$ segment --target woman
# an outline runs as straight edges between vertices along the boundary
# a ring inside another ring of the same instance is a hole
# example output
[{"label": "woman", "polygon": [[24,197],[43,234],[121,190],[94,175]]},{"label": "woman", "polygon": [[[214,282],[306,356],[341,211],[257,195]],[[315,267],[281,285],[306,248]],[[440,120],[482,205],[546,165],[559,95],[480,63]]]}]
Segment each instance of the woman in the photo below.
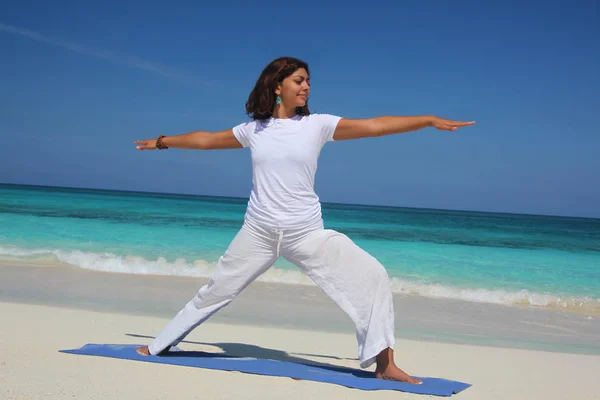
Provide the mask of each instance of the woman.
[{"label": "woman", "polygon": [[353,243],[346,235],[324,228],[319,199],[314,190],[314,180],[320,151],[326,142],[372,137],[412,131],[432,126],[438,129],[453,131],[474,122],[457,122],[430,116],[400,117],[387,116],[369,119],[353,120],[325,114],[310,114],[308,107],[310,88],[309,66],[296,58],[283,57],[272,61],[262,72],[246,103],[246,110],[252,121],[240,124],[231,129],[212,133],[200,131],[179,135],[135,142],[138,150],[177,148],[209,150],[249,147],[251,151],[254,183],[242,227],[218,262],[215,270],[208,282],[158,335],[150,345],[138,348],[140,355],[160,355],[178,343],[196,327],[229,303],[247,286],[270,267],[281,256],[298,266],[348,314],[356,326],[360,367],[365,368],[376,362],[376,377],[418,384],[422,381],[411,377],[396,366],[393,357],[394,335],[394,315],[392,297],[386,270],[377,260]]}]

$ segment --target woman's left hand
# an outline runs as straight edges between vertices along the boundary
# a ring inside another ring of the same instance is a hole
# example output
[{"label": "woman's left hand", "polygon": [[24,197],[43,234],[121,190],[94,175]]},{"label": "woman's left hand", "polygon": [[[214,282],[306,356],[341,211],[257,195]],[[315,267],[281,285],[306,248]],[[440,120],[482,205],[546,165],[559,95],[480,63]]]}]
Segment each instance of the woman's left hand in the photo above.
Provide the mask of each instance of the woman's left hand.
[{"label": "woman's left hand", "polygon": [[458,128],[475,124],[475,121],[467,122],[456,121],[444,119],[442,118],[434,117],[432,122],[432,126],[440,130],[456,131]]}]

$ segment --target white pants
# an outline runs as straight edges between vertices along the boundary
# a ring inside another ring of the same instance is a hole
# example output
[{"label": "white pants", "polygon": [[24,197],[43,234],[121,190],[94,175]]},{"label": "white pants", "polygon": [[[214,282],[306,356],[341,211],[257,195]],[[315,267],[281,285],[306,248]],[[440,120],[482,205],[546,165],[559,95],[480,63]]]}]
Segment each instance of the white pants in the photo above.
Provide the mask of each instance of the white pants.
[{"label": "white pants", "polygon": [[387,272],[376,259],[353,243],[347,236],[336,231],[323,228],[322,224],[304,229],[290,230],[273,230],[264,228],[246,221],[223,255],[218,261],[216,269],[210,279],[163,330],[158,335],[149,347],[150,353],[155,355],[171,345],[176,345],[195,328],[233,300],[242,290],[273,265],[278,258],[282,256],[305,272],[354,321],[358,345],[358,356],[362,369],[374,364],[376,355],[386,348],[394,346],[394,315],[392,298]]}]

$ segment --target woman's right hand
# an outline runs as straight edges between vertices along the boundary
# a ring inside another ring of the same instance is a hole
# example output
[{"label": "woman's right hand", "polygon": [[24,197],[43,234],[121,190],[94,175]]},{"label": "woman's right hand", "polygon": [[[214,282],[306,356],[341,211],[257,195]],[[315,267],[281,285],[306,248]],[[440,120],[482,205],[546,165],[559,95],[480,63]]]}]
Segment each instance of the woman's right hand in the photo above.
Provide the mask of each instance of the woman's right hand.
[{"label": "woman's right hand", "polygon": [[139,150],[154,150],[156,149],[156,145],[157,139],[150,139],[148,140],[143,140],[135,141],[134,144],[137,144],[136,149]]}]

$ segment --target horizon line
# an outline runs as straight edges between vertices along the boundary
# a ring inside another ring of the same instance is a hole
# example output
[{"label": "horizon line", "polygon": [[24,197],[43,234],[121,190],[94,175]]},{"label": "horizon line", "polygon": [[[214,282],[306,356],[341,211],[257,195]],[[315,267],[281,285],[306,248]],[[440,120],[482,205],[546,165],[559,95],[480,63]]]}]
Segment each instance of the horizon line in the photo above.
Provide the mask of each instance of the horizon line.
[{"label": "horizon line", "polygon": [[[453,209],[431,208],[426,208],[403,206],[399,206],[376,204],[346,203],[333,202],[325,201],[321,201],[322,204],[367,207],[404,209],[419,210],[425,210],[451,212],[494,214],[540,217],[555,217],[560,218],[583,219],[600,220],[600,217],[577,216],[569,215],[543,214],[516,213],[512,212]],[[45,185],[14,183],[0,182],[0,185],[36,187],[41,188],[71,189],[89,190],[111,192],[121,192],[143,194],[173,195],[199,197],[226,198],[248,200],[250,197],[228,196],[201,194],[144,191],[132,190],[96,188],[89,187],[67,186]]]}]

